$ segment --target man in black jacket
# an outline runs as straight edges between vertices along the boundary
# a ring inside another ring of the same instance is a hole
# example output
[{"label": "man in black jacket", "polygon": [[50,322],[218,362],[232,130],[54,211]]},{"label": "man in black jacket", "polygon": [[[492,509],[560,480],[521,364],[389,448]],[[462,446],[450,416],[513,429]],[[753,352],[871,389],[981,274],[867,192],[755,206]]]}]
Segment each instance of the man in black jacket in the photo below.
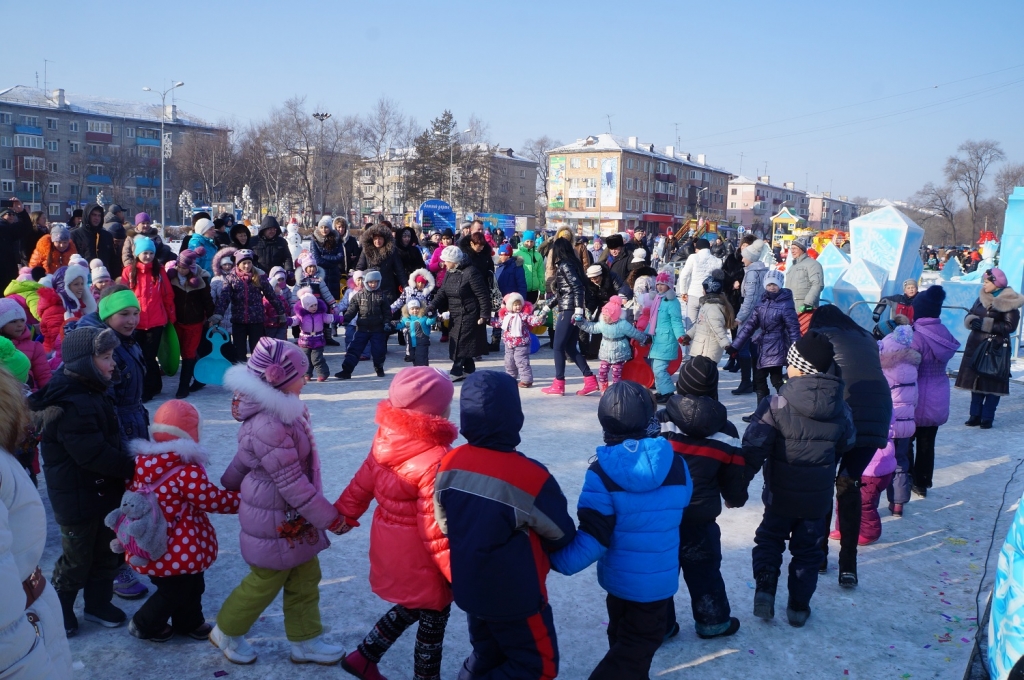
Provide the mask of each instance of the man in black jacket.
[{"label": "man in black jacket", "polygon": [[22,244],[23,240],[32,230],[31,220],[27,212],[23,207],[20,200],[12,198],[13,208],[6,208],[0,211],[0,292],[4,291],[10,282],[18,277],[18,272],[22,263],[26,263],[30,254],[23,253]]},{"label": "man in black jacket", "polygon": [[85,218],[79,227],[71,231],[71,237],[78,254],[89,261],[98,257],[113,276],[115,272],[121,272],[123,268],[119,251],[115,250],[113,234],[103,228],[104,212],[102,207],[97,204],[89,204],[85,211]]},{"label": "man in black jacket", "polygon": [[281,230],[277,219],[273,215],[268,215],[262,220],[258,233],[251,246],[254,253],[256,266],[265,272],[269,272],[274,266],[279,266],[289,272],[294,272],[294,265],[286,239],[281,234]]},{"label": "man in black jacket", "polygon": [[623,237],[619,234],[612,234],[605,239],[606,248],[602,255],[603,259],[599,259],[599,264],[604,264],[623,281],[627,280],[629,273],[628,266],[631,259],[631,255],[632,249],[626,246]]}]

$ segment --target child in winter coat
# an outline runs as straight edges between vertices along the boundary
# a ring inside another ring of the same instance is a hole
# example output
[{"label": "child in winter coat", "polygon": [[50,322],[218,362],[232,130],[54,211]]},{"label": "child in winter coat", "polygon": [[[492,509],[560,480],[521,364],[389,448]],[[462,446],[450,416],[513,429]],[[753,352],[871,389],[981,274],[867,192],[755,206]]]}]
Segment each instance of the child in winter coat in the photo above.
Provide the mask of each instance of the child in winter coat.
[{"label": "child in winter coat", "polygon": [[[726,408],[717,400],[718,370],[716,363],[701,355],[692,357],[680,367],[676,391],[657,418],[662,424],[662,434],[670,443],[673,451],[685,461],[692,478],[693,494],[680,525],[679,563],[689,592],[692,614],[697,635],[703,639],[730,636],[738,631],[741,622],[732,615],[721,571],[721,530],[716,521],[722,510],[722,498],[728,508],[742,507],[748,498],[745,462],[736,428],[729,420]],[[669,637],[679,632],[674,606],[670,606],[666,631]]]},{"label": "child in winter coat", "polygon": [[181,361],[178,388],[176,394],[176,399],[184,399],[192,392],[203,388],[204,384],[193,381],[194,370],[197,362],[197,354],[207,320],[213,315],[214,307],[209,274],[197,264],[198,256],[194,251],[187,249],[180,252],[176,261],[168,262],[168,273],[174,298],[175,318],[174,326],[179,341]]},{"label": "child in winter coat", "polygon": [[723,292],[724,273],[720,270],[715,270],[702,283],[704,295],[701,299],[696,321],[687,332],[684,344],[689,345],[690,356],[704,356],[716,363],[720,360],[725,350],[732,342],[730,331],[734,323],[734,310]]},{"label": "child in winter coat", "polygon": [[429,366],[430,333],[437,317],[426,317],[426,306],[417,297],[412,297],[403,309],[403,317],[396,324],[399,329],[408,334],[407,353],[406,360],[412,361],[414,366]]},{"label": "child in winter coat", "polygon": [[677,359],[679,354],[679,343],[685,334],[681,308],[672,285],[672,277],[668,271],[662,271],[656,276],[656,294],[650,308],[650,316],[645,329],[646,333],[652,337],[652,345],[648,356],[651,361],[655,379],[658,403],[665,403],[673,392],[673,384],[668,369],[669,363]]},{"label": "child in winter coat", "polygon": [[894,517],[902,517],[903,505],[910,500],[911,472],[908,454],[910,441],[915,431],[915,412],[918,400],[918,368],[921,362],[921,353],[911,347],[913,339],[913,328],[909,325],[898,325],[895,330],[878,343],[882,368],[890,388],[893,404],[893,411],[890,441],[895,453],[896,467],[892,480],[886,489],[890,510]]},{"label": "child in winter coat", "polygon": [[274,291],[267,277],[260,271],[256,269],[253,260],[253,251],[245,249],[234,252],[235,265],[234,270],[226,276],[220,296],[215,301],[215,312],[211,320],[214,324],[220,324],[230,304],[233,342],[237,358],[240,362],[254,349],[259,339],[263,337],[266,318],[263,305],[263,299],[269,301],[277,315],[276,319],[282,323],[287,317],[287,311]]},{"label": "child in winter coat", "polygon": [[[275,266],[271,270],[268,278],[272,288],[280,304],[287,310],[293,310],[298,302],[298,295],[287,284],[287,272],[283,267]],[[266,336],[281,340],[286,340],[289,323],[280,323],[270,300],[265,298],[263,302],[264,313],[267,320],[265,325],[266,329]]]},{"label": "child in winter coat", "polygon": [[533,375],[530,360],[531,328],[540,324],[541,320],[531,314],[532,310],[519,293],[510,293],[504,296],[504,303],[498,313],[498,320],[494,325],[501,329],[505,347],[505,370],[507,374],[517,380],[520,388],[531,388],[533,383]]},{"label": "child in winter coat", "polygon": [[[433,298],[433,293],[435,289],[435,277],[426,269],[420,268],[413,271],[410,275],[408,284],[391,306],[391,311],[393,315],[404,307],[409,300],[417,299],[424,310],[428,307]],[[406,348],[406,361],[412,361],[411,355],[410,332],[408,328],[403,328],[402,331]]]},{"label": "child in winter coat", "polygon": [[[233,247],[224,247],[217,251],[212,261],[211,282],[210,281],[211,295],[215,303],[219,300],[225,285],[226,277],[233,273],[235,266],[235,254],[237,249]],[[231,327],[230,320],[233,316],[230,301],[223,313],[224,318],[219,325],[226,331],[230,333]]]},{"label": "child in winter coat", "polygon": [[20,295],[25,301],[28,307],[28,312],[35,320],[39,318],[38,308],[39,296],[39,290],[43,285],[38,281],[46,275],[44,270],[40,267],[33,268],[21,267],[18,277],[10,282],[3,292],[4,296]]},{"label": "child in winter coat", "polygon": [[303,288],[298,290],[298,300],[294,305],[294,315],[288,319],[288,325],[300,328],[298,345],[307,358],[307,369],[305,375],[307,380],[311,378],[315,367],[318,382],[324,382],[330,376],[329,367],[323,355],[323,348],[325,344],[325,331],[340,316],[329,312],[323,300],[318,299],[309,288]]},{"label": "child in winter coat", "polygon": [[412,367],[397,372],[389,388],[388,398],[378,403],[376,418],[378,429],[369,455],[334,505],[349,525],[356,525],[373,499],[377,502],[370,535],[370,582],[373,593],[394,605],[351,654],[342,660],[342,668],[359,678],[380,678],[377,665],[386,651],[409,626],[418,621],[414,658],[414,677],[418,680],[440,679],[442,645],[452,599],[448,540],[439,528],[434,507],[435,478],[439,464],[457,436],[457,428],[448,420],[454,388],[446,373],[429,367]]},{"label": "child in winter coat", "polygon": [[857,440],[850,408],[843,399],[844,383],[836,374],[833,346],[826,336],[810,330],[791,346],[786,356],[789,380],[779,389],[779,395],[760,401],[743,436],[743,454],[747,462],[747,480],[752,479],[764,464],[765,485],[762,497],[765,507],[764,516],[755,534],[752,558],[755,583],[754,615],[765,620],[773,618],[775,598],[786,542],[792,556],[789,567],[787,618],[791,626],[802,627],[811,614],[809,603],[816,588],[822,557],[820,542],[827,532],[826,517],[832,501],[837,465],[841,457]]},{"label": "child in winter coat", "polygon": [[485,370],[467,375],[460,394],[460,431],[468,443],[451,450],[441,461],[435,482],[434,511],[442,532],[449,539],[453,600],[467,615],[473,652],[464,664],[462,674],[467,677],[522,678],[555,678],[558,670],[558,653],[552,611],[547,599],[546,579],[550,564],[548,555],[571,543],[577,530],[566,508],[567,502],[555,478],[540,464],[517,451],[524,419],[516,380],[500,372]]},{"label": "child in winter coat", "polygon": [[98,303],[101,294],[104,288],[113,283],[112,279],[109,272],[103,263],[98,257],[89,262],[91,280],[90,289],[95,301]]},{"label": "child in winter coat", "polygon": [[0,336],[7,338],[31,361],[31,369],[29,373],[29,385],[33,391],[44,388],[49,382],[51,378],[51,369],[47,360],[45,351],[41,343],[33,341],[31,328],[27,325],[27,317],[23,308],[16,300],[9,298],[0,298]]},{"label": "child in winter coat", "polygon": [[153,240],[144,236],[136,236],[133,243],[135,262],[124,268],[121,278],[135,294],[140,304],[140,316],[135,332],[135,337],[141,349],[146,362],[146,373],[144,382],[143,401],[147,402],[162,391],[161,370],[157,360],[157,356],[165,325],[175,323],[176,317],[173,291],[164,268],[155,261],[156,247]]},{"label": "child in winter coat", "polygon": [[240,423],[237,453],[220,480],[225,489],[242,492],[239,514],[241,528],[240,551],[251,570],[220,608],[210,639],[233,663],[247,664],[256,661],[256,653],[243,637],[283,587],[284,591],[284,623],[286,635],[291,644],[291,660],[296,663],[337,663],[344,653],[341,647],[324,642],[319,610],[319,585],[321,573],[317,554],[330,546],[325,531],[342,533],[350,527],[322,493],[320,462],[308,412],[299,397],[308,363],[299,348],[287,342],[261,337],[246,365],[236,365],[225,373],[224,385],[235,392],[231,412]]},{"label": "child in winter coat", "polygon": [[646,344],[652,340],[650,336],[634,327],[629,321],[622,317],[622,298],[615,295],[602,307],[599,321],[582,320],[575,322],[580,329],[592,335],[600,334],[602,338],[598,355],[600,362],[598,378],[600,388],[603,394],[610,385],[620,382],[624,363],[632,358],[632,350],[629,343],[630,338]]},{"label": "child in winter coat", "polygon": [[55,352],[59,363],[60,346],[64,333],[64,326],[71,321],[76,321],[86,314],[96,311],[96,302],[87,289],[89,269],[75,265],[59,268],[51,280],[52,287],[44,287],[39,290],[39,308],[40,331],[44,339],[43,346],[48,353]]},{"label": "child in winter coat", "polygon": [[221,490],[208,479],[205,467],[209,462],[208,453],[199,442],[203,421],[196,408],[185,401],[169,400],[156,411],[151,429],[151,440],[139,439],[132,440],[131,451],[135,460],[135,474],[128,491],[153,494],[163,515],[158,520],[166,524],[167,552],[142,564],[132,564],[134,571],[148,576],[156,589],[132,617],[128,629],[130,634],[139,639],[160,642],[168,640],[176,633],[198,640],[206,640],[212,628],[203,615],[202,596],[205,589],[204,574],[217,557],[218,547],[216,533],[206,513],[237,514],[240,500],[238,492]]},{"label": "child in winter coat", "polygon": [[358,315],[357,329],[353,341],[347,350],[341,371],[334,375],[341,380],[349,379],[364,349],[369,344],[375,372],[378,377],[384,377],[384,362],[386,358],[386,346],[391,315],[387,294],[381,290],[382,277],[379,271],[371,270],[365,273],[363,281],[364,288],[353,296],[342,318],[343,323],[348,324]]},{"label": "child in winter coat", "polygon": [[[338,302],[333,295],[327,282],[327,277],[324,269],[317,265],[312,252],[307,251],[297,258],[295,262],[295,277],[296,283],[293,290],[297,291],[300,287],[309,287],[317,298],[324,301],[329,311],[337,312]],[[331,337],[331,326],[325,332],[325,344],[332,346],[340,346],[338,342]]]},{"label": "child in winter coat", "polygon": [[[346,288],[338,307],[338,311],[343,313],[347,310],[351,303],[352,297],[363,289],[363,280],[364,272],[357,270],[350,273],[346,286]],[[353,319],[345,324],[345,349],[348,350],[355,336],[358,317],[354,317]],[[366,358],[364,355],[361,360]]]},{"label": "child in winter coat", "polygon": [[598,582],[607,592],[609,651],[589,676],[593,680],[648,679],[651,662],[665,635],[667,615],[678,587],[680,525],[694,488],[685,460],[674,454],[670,442],[657,436],[657,427],[650,429],[657,409],[648,389],[629,381],[612,384],[600,400],[598,414],[606,445],[598,447],[596,458],[587,471],[577,510],[579,526],[572,543],[551,555],[552,567],[569,576],[598,561]]}]

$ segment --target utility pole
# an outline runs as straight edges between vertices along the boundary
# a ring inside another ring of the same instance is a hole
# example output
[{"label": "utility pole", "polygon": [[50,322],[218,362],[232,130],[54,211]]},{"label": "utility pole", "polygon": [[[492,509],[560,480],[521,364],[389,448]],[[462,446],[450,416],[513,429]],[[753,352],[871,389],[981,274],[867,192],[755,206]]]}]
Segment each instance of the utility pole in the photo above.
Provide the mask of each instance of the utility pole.
[{"label": "utility pole", "polygon": [[[318,184],[322,179],[323,174],[322,161],[323,157],[322,150],[324,139],[324,124],[326,120],[330,118],[332,114],[325,112],[316,112],[311,115],[320,122],[320,136],[316,151],[319,170],[314,176]],[[326,203],[326,197],[321,187],[321,207]],[[314,216],[314,224],[316,221],[316,206],[311,206]],[[315,200],[315,190],[311,199]]]}]

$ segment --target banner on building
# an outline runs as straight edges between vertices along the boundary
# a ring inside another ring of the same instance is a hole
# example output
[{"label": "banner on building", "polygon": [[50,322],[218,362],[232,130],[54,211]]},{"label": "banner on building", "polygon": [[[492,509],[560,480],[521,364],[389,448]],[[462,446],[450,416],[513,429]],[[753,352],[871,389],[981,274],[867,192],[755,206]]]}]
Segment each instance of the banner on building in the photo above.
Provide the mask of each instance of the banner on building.
[{"label": "banner on building", "polygon": [[549,199],[549,203],[548,207],[552,209],[564,209],[565,205],[565,183],[566,157],[563,155],[554,155],[549,157],[548,191]]},{"label": "banner on building", "polygon": [[571,198],[597,199],[597,188],[587,188],[568,188],[568,198],[573,199]]},{"label": "banner on building", "polygon": [[618,202],[617,192],[618,172],[618,158],[606,158],[601,160],[601,194],[600,199],[602,207],[616,207]]}]

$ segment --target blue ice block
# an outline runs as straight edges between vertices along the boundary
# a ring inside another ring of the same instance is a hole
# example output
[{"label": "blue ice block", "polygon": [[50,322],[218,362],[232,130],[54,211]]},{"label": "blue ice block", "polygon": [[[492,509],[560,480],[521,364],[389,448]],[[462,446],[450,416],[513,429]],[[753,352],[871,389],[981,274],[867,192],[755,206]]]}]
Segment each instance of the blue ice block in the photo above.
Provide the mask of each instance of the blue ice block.
[{"label": "blue ice block", "polygon": [[822,266],[824,278],[824,283],[825,287],[833,287],[840,277],[850,266],[850,256],[830,242],[822,251],[816,261]]},{"label": "blue ice block", "polygon": [[963,276],[963,270],[959,263],[959,261],[956,257],[952,257],[945,264],[940,272],[940,278],[945,281],[949,281]]},{"label": "blue ice block", "polygon": [[1024,187],[1016,187],[1008,199],[1004,222],[999,265],[1006,275],[1009,286],[1019,293],[1024,289]]},{"label": "blue ice block", "polygon": [[872,310],[883,295],[883,290],[887,282],[887,274],[884,268],[854,254],[850,265],[832,288],[833,302],[864,328],[869,329],[873,328]]},{"label": "blue ice block", "polygon": [[881,290],[881,297],[900,292],[904,280],[911,278],[915,268],[915,261],[920,262],[920,247],[923,240],[924,230],[897,209],[889,206],[852,220],[850,224],[851,254],[880,268],[886,273],[886,279]]}]

